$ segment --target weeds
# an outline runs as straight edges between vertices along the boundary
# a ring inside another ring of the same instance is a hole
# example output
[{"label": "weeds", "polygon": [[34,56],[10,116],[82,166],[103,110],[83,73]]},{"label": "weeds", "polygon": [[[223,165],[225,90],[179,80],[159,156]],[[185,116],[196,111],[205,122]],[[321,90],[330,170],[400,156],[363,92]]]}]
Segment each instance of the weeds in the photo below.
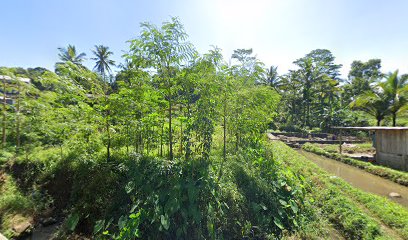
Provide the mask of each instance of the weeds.
[{"label": "weeds", "polygon": [[26,216],[30,216],[34,210],[34,204],[32,200],[28,197],[21,193],[12,177],[5,173],[0,173],[0,221],[0,230],[5,236],[11,238],[15,233],[11,230],[13,225],[17,221],[21,221],[26,219],[25,215]]}]

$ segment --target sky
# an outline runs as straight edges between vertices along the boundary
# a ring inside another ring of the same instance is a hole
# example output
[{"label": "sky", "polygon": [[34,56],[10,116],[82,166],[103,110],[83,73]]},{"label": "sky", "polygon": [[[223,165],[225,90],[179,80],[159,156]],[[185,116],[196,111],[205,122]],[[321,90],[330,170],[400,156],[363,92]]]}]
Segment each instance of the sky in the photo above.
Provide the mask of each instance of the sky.
[{"label": "sky", "polygon": [[[294,68],[293,61],[318,48],[329,49],[336,58],[335,63],[344,65],[341,70],[342,76],[346,77],[353,60],[366,60],[379,57],[382,61],[382,71],[387,72],[399,69],[401,73],[408,73],[408,1],[404,0],[229,0],[62,0],[0,0],[0,66],[25,68],[41,66],[53,70],[58,58],[58,47],[65,47],[71,43],[81,52],[85,52],[88,58],[92,57],[91,49],[100,44],[107,45],[114,53],[113,59],[118,62],[123,62],[121,57],[128,47],[128,40],[136,38],[140,32],[140,23],[146,21],[159,25],[173,16],[179,18],[189,36],[189,41],[194,44],[198,51],[204,55],[213,45],[223,49],[224,58],[228,61],[234,49],[243,48],[252,48],[257,57],[268,66],[278,66],[278,73],[283,74]],[[89,59],[84,65],[93,69],[94,62]]]}]

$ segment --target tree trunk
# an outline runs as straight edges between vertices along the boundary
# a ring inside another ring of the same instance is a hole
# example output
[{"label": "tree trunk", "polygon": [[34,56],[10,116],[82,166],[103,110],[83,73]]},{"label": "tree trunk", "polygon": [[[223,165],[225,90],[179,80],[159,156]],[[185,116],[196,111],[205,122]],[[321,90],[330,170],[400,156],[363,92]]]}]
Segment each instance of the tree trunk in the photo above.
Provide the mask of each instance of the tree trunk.
[{"label": "tree trunk", "polygon": [[377,119],[377,126],[380,126],[381,120],[382,119]]},{"label": "tree trunk", "polygon": [[306,118],[307,116],[306,121],[306,126],[310,128],[310,104],[308,101],[307,106],[307,113]]},{"label": "tree trunk", "polygon": [[2,131],[2,146],[5,147],[6,141],[6,81],[7,80],[3,79],[3,114]]},{"label": "tree trunk", "polygon": [[[187,127],[186,132],[186,141],[185,156],[186,160],[189,160],[191,153],[191,140],[190,142],[191,134],[191,127]],[[191,113],[190,105],[188,102],[187,107],[187,122],[189,125],[190,121]]]},{"label": "tree trunk", "polygon": [[[170,99],[169,100],[169,110],[168,108],[169,114],[169,160],[173,160],[173,148],[172,131],[172,103]],[[169,98],[171,97],[170,95]]]},{"label": "tree trunk", "polygon": [[149,154],[149,137],[147,137],[146,140],[146,152],[148,156]]},{"label": "tree trunk", "polygon": [[18,81],[18,96],[17,100],[16,115],[16,129],[17,147],[16,151],[17,150],[20,148],[20,102],[21,88],[20,81]]},{"label": "tree trunk", "polygon": [[60,143],[60,155],[62,161],[63,159],[63,152],[62,143]]},{"label": "tree trunk", "polygon": [[127,121],[126,126],[126,151],[128,157],[129,155],[129,151],[130,137],[129,128],[129,124]]},{"label": "tree trunk", "polygon": [[237,131],[236,136],[236,151],[238,151],[239,147],[239,134]]},{"label": "tree trunk", "polygon": [[224,114],[223,115],[223,161],[222,161],[218,175],[218,182],[222,176],[223,172],[222,173],[224,163],[226,162],[226,139],[227,141],[226,132],[226,113],[226,103],[224,103],[223,110]]},{"label": "tree trunk", "polygon": [[[110,148],[111,144],[110,133],[109,120],[110,112],[107,108],[105,111],[105,125],[108,139],[107,142],[107,161],[111,160],[110,159]],[[101,74],[104,81],[104,87],[105,103],[105,107],[107,106],[108,102],[108,90],[106,86],[106,76],[104,71],[102,71]]]},{"label": "tree trunk", "polygon": [[[181,118],[180,121],[180,142],[179,155],[182,156],[183,150],[183,123]],[[182,107],[180,107],[180,115],[182,115]]]},{"label": "tree trunk", "polygon": [[397,126],[396,125],[396,117],[397,119],[396,113],[392,113],[392,117],[393,127]]},{"label": "tree trunk", "polygon": [[226,126],[227,128],[226,123],[226,104],[224,104],[224,108],[223,125],[223,159],[225,162],[226,158]]},{"label": "tree trunk", "polygon": [[163,121],[161,130],[160,143],[160,157],[163,157],[163,141],[164,127],[164,123]]},{"label": "tree trunk", "polygon": [[109,112],[108,115],[106,119],[106,128],[108,136],[107,151],[107,159],[109,162],[110,158],[110,150],[111,142],[110,135],[109,124],[108,120]]}]

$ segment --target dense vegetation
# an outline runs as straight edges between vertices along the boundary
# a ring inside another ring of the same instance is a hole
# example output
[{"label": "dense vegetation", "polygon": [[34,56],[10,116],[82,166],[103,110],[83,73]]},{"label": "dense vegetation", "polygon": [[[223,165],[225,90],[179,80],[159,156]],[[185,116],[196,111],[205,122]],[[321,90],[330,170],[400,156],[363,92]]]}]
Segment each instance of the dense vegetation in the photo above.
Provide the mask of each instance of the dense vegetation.
[{"label": "dense vegetation", "polygon": [[353,62],[347,79],[341,79],[339,72],[341,65],[334,63],[335,58],[329,50],[318,49],[312,51],[304,57],[297,60],[293,63],[299,67],[282,76],[278,76],[275,68],[271,68],[268,72],[267,82],[282,95],[282,103],[279,108],[280,116],[277,120],[279,128],[292,131],[307,130],[330,131],[330,126],[347,126],[386,125],[406,125],[408,112],[408,74],[398,75],[398,71],[387,74],[381,72],[381,59],[372,59],[366,62],[357,61]]},{"label": "dense vegetation", "polygon": [[[43,68],[1,68],[3,101],[2,108],[2,150],[0,154],[0,231],[10,237],[16,234],[12,227],[24,221],[38,223],[51,217],[63,222],[59,238],[66,238],[79,234],[104,239],[158,238],[163,239],[229,239],[250,238],[257,239],[290,237],[311,238],[327,238],[335,227],[345,237],[363,239],[382,238],[384,234],[375,220],[354,204],[351,195],[342,196],[333,180],[321,172],[321,177],[313,175],[307,163],[296,163],[290,159],[299,157],[284,145],[270,146],[264,139],[264,132],[270,127],[285,129],[306,130],[317,128],[327,131],[330,126],[339,124],[358,125],[365,124],[363,111],[374,116],[378,123],[390,117],[394,124],[404,124],[407,88],[405,75],[392,74],[384,81],[380,81],[384,74],[380,72],[380,60],[353,63],[348,83],[341,80],[338,71],[341,66],[334,63],[334,56],[327,50],[318,49],[295,61],[298,68],[280,77],[276,67],[267,68],[253,54],[252,49],[236,49],[232,56],[232,64],[227,64],[217,47],[204,54],[199,54],[188,40],[187,35],[178,19],[174,18],[158,27],[149,23],[141,23],[141,32],[135,39],[129,40],[129,47],[115,75],[111,71],[116,63],[110,59],[113,54],[107,46],[96,45],[91,59],[95,61],[94,72],[83,66],[87,54],[78,52],[74,45],[58,49],[60,61],[53,72]],[[383,222],[406,236],[406,229],[402,226],[405,212],[401,211],[400,223],[391,217]],[[364,98],[365,94],[376,94],[378,87],[383,87],[381,104],[376,97]],[[32,83],[25,83],[23,78],[29,78]],[[348,184],[339,183],[345,190]],[[391,209],[401,209],[391,204]]]}]

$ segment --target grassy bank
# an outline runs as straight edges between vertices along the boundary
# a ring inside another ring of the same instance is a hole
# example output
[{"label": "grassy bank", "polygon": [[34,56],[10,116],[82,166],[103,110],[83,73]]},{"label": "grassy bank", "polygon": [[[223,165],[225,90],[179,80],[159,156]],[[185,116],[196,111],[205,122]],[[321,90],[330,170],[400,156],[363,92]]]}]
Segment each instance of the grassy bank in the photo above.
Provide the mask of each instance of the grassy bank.
[{"label": "grassy bank", "polygon": [[[365,143],[347,144],[343,146],[342,151],[348,153],[375,153],[375,148],[373,147],[371,142],[369,142]],[[339,153],[339,146],[335,144],[313,144],[314,146],[318,146],[329,152],[335,153]]]},{"label": "grassy bank", "polygon": [[314,144],[307,143],[302,146],[302,149],[320,155],[351,165],[359,168],[365,171],[370,173],[387,179],[404,186],[408,186],[408,173],[396,170],[381,166],[378,166],[368,162],[359,161],[352,158],[346,157],[338,153],[332,152],[327,151]]},{"label": "grassy bank", "polygon": [[[310,193],[321,203],[322,208],[331,210],[333,211],[324,211],[326,216],[335,224],[340,224],[341,231],[346,235],[349,231],[354,232],[358,232],[361,237],[364,232],[366,238],[370,234],[376,234],[383,237],[383,233],[377,234],[377,226],[374,219],[378,219],[383,224],[394,230],[399,235],[404,239],[408,239],[408,211],[399,205],[384,198],[358,190],[350,185],[342,179],[332,177],[326,172],[313,163],[309,161],[281,142],[273,142],[270,145],[278,158],[285,162],[294,171],[298,171],[311,181]],[[348,224],[353,217],[347,216],[346,218],[344,213],[348,213],[348,208],[353,208],[351,215],[356,219],[363,218],[365,223],[361,225],[366,227],[357,231],[353,228],[360,226],[359,224]],[[327,197],[328,193],[341,196],[343,199]],[[365,207],[362,210],[360,206]]]},{"label": "grassy bank", "polygon": [[[20,218],[29,219],[42,219],[41,213],[53,208],[63,222],[59,237],[68,238],[78,234],[103,239],[129,239],[154,237],[165,238],[179,238],[238,239],[247,238],[270,239],[329,239],[335,231],[349,239],[387,239],[377,219],[396,231],[402,236],[406,237],[406,210],[399,208],[385,199],[358,191],[339,179],[333,178],[282,143],[263,142],[259,145],[229,154],[224,162],[221,148],[217,145],[208,159],[195,158],[187,160],[180,158],[170,161],[162,158],[120,153],[114,155],[108,163],[101,152],[86,156],[65,148],[61,160],[58,148],[38,149],[27,157],[17,157],[3,165],[2,172],[6,180],[1,182],[1,228],[8,237],[13,236],[11,220]],[[369,213],[362,209],[361,204],[370,209]]]},{"label": "grassy bank", "polygon": [[310,238],[327,237],[327,223],[319,219],[315,211],[305,199],[304,179],[286,167],[282,162],[273,160],[272,152],[260,146],[256,148],[248,148],[229,155],[225,162],[222,158],[221,149],[215,149],[209,159],[194,158],[190,159],[176,158],[173,162],[163,158],[132,154],[116,153],[107,163],[103,153],[81,154],[64,148],[62,160],[59,148],[40,148],[26,156],[17,156],[3,164],[2,172],[6,177],[5,181],[1,182],[0,227],[9,238],[14,236],[12,219],[22,215],[25,219],[41,220],[44,216],[40,214],[54,208],[54,217],[63,221],[59,237],[65,239],[77,234],[103,239],[130,239],[155,237],[165,239],[187,238],[228,239],[256,238],[273,239],[291,236],[306,236]]},{"label": "grassy bank", "polygon": [[6,236],[11,237],[14,235],[12,228],[14,226],[28,221],[32,221],[32,215],[35,208],[34,203],[31,198],[28,197],[19,190],[17,184],[11,176],[7,174],[0,170],[0,218],[1,222],[0,227],[0,232]]}]

